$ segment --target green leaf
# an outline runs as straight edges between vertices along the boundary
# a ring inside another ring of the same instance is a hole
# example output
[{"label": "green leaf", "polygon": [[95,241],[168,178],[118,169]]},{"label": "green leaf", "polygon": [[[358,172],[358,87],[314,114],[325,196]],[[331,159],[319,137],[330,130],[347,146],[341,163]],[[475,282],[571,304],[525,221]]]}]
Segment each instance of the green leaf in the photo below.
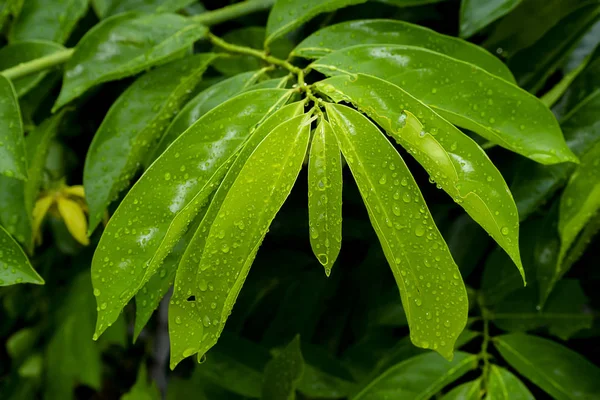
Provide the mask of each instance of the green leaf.
[{"label": "green leaf", "polygon": [[151,317],[153,313],[158,307],[162,299],[173,285],[177,268],[183,255],[200,223],[204,216],[203,212],[200,212],[185,233],[167,256],[160,266],[158,271],[155,273],[135,296],[136,308],[136,313],[134,329],[134,339],[135,341]]},{"label": "green leaf", "polygon": [[25,283],[44,284],[44,280],[39,275],[33,268],[22,249],[1,225],[0,227],[0,286],[5,286],[20,283]]},{"label": "green leaf", "polygon": [[175,12],[195,2],[192,0],[91,0],[92,5],[97,13],[99,17],[103,18],[129,11],[136,11],[150,14],[152,13]]},{"label": "green leaf", "polygon": [[[596,4],[589,4],[574,11],[560,21],[533,45],[520,51],[510,59],[508,65],[516,76],[520,86],[533,92],[541,90],[549,76],[557,70],[580,39],[600,17],[600,6]],[[536,59],[536,63],[531,63],[532,59]]]},{"label": "green leaf", "polygon": [[477,378],[477,380],[465,383],[458,386],[453,389],[441,398],[443,400],[479,400],[481,397],[480,393],[481,391],[481,380]]},{"label": "green leaf", "polygon": [[544,273],[549,279],[544,280],[541,289],[541,299],[543,303],[557,282],[567,271],[571,264],[563,263],[569,250],[584,227],[600,209],[600,142],[597,142],[591,149],[582,156],[581,163],[570,179],[561,197],[559,215],[558,230],[561,242],[558,258],[554,268]]},{"label": "green leaf", "polygon": [[[514,195],[521,220],[525,219],[530,215],[567,181],[568,177],[574,169],[573,165],[564,165],[542,166],[525,160],[518,169],[517,175],[511,186],[511,191]],[[600,90],[595,90],[561,120],[561,126],[568,146],[572,149],[573,153],[580,157],[600,141],[600,125],[597,116],[600,111]]]},{"label": "green leaf", "polygon": [[32,212],[45,176],[46,159],[52,139],[56,136],[58,128],[65,112],[61,112],[44,121],[25,138],[29,179],[25,181],[0,176],[0,222],[12,236],[16,238],[30,254],[33,250],[34,240],[32,233]]},{"label": "green leaf", "polygon": [[234,156],[245,142],[253,127],[282,100],[286,100],[291,93],[284,90],[272,89],[250,92],[236,97],[209,112],[175,141],[163,155],[156,160],[129,192],[107,225],[94,256],[92,264],[92,278],[99,308],[96,336],[101,334],[118,316],[122,308],[156,271],[166,256],[177,243],[222,177]]},{"label": "green leaf", "polygon": [[454,342],[466,324],[468,303],[465,288],[456,265],[428,210],[427,206],[415,181],[399,154],[377,127],[361,114],[346,106],[327,104],[327,113],[344,156],[356,181],[368,211],[371,222],[377,234],[400,291],[402,302],[409,323],[411,339],[416,346],[435,350],[448,359],[452,358]]},{"label": "green leaf", "polygon": [[21,10],[24,4],[24,0],[0,0],[0,29],[3,28],[6,21],[9,17],[13,17],[13,18],[17,17]]},{"label": "green leaf", "polygon": [[496,365],[492,365],[489,371],[489,377],[486,400],[536,400],[526,387],[517,377],[507,370]]},{"label": "green leaf", "polygon": [[552,397],[558,400],[589,399],[595,398],[600,391],[600,369],[579,354],[559,344],[549,340],[523,334],[511,334],[495,337],[494,342],[497,349],[507,362],[521,374],[548,393]]},{"label": "green leaf", "polygon": [[157,146],[153,157],[157,157],[164,152],[173,141],[201,117],[208,112],[225,101],[238,94],[251,85],[260,77],[260,71],[252,71],[237,75],[215,84],[204,90],[187,103],[170,124],[160,142]]},{"label": "green leaf", "polygon": [[300,170],[307,150],[310,127],[310,114],[288,117],[298,113],[304,103],[295,103],[281,110],[266,121],[255,131],[242,152],[231,168],[213,199],[205,217],[183,258],[176,276],[175,290],[169,311],[169,321],[171,344],[171,364],[172,368],[182,359],[196,353],[201,356],[215,344],[222,331],[260,245],[275,215],[289,194]]},{"label": "green leaf", "polygon": [[150,379],[150,382],[149,382],[146,364],[143,361],[140,366],[135,384],[131,388],[128,392],[121,396],[121,400],[160,400],[162,397],[156,383]]},{"label": "green leaf", "polygon": [[442,360],[437,354],[429,353],[413,357],[392,367],[374,380],[352,399],[355,400],[381,400],[393,398],[401,399],[405,398],[416,399],[430,399],[444,387],[458,379],[467,372],[476,368],[477,364],[477,356],[462,352],[456,352],[453,361]]},{"label": "green leaf", "polygon": [[[58,51],[64,50],[64,47],[56,43],[44,41],[24,41],[7,45],[0,49],[0,70],[4,70],[22,63],[38,58],[49,55]],[[27,93],[43,80],[51,70],[44,70],[35,74],[16,79],[12,81],[16,92],[19,98]]]},{"label": "green leaf", "polygon": [[295,400],[295,391],[304,373],[304,361],[300,347],[300,339],[297,335],[294,340],[283,349],[279,351],[267,365],[264,374],[264,380],[261,399],[268,400]]},{"label": "green leaf", "polygon": [[560,20],[574,10],[590,2],[585,0],[581,1],[549,0],[528,0],[522,2],[510,13],[496,24],[492,32],[487,40],[484,44],[486,48],[490,49],[506,58],[512,57],[516,53],[521,50],[532,45],[542,37],[545,33],[558,24]]},{"label": "green leaf", "polygon": [[25,0],[20,14],[12,25],[9,36],[10,41],[14,42],[37,39],[50,41],[62,44],[66,42],[77,23],[85,14],[88,8],[88,0],[57,0],[53,1],[39,0]]},{"label": "green leaf", "polygon": [[314,33],[300,43],[293,51],[291,55],[308,58],[320,58],[332,52],[359,44],[374,44],[407,45],[422,47],[478,66],[483,69],[508,81],[514,82],[514,78],[508,67],[497,58],[482,48],[460,39],[438,33],[430,29],[417,25],[401,21],[370,19],[368,20],[349,21],[326,27]]},{"label": "green leaf", "polygon": [[576,158],[566,145],[558,124],[550,110],[535,97],[512,84],[475,66],[426,49],[409,46],[393,45],[364,45],[337,51],[312,64],[313,68],[329,76],[333,75],[363,73],[377,76],[397,85],[427,105],[450,122],[473,131],[499,145],[543,164],[553,164],[567,161],[578,162]]},{"label": "green leaf", "polygon": [[0,104],[0,144],[0,174],[10,178],[15,178],[23,180],[27,180],[27,168],[23,128],[19,106],[16,93],[11,81],[0,74],[0,98],[4,100]]},{"label": "green leaf", "polygon": [[496,306],[492,314],[492,318],[495,325],[504,330],[512,332],[521,332],[533,330],[543,327],[547,327],[551,333],[565,341],[582,329],[592,327],[593,315],[586,310],[588,301],[578,281],[569,279],[559,281],[547,301],[543,309],[538,310],[538,289],[534,287],[522,289],[514,293]]},{"label": "green leaf", "polygon": [[494,0],[482,2],[475,0],[462,0],[460,11],[460,36],[465,38],[473,35],[494,21],[507,14],[520,4],[522,0]]},{"label": "green leaf", "polygon": [[66,65],[62,90],[54,106],[54,111],[81,95],[87,90],[96,85],[136,74],[148,68],[170,61],[206,34],[207,28],[181,16],[173,14],[159,14],[145,15],[137,13],[126,13],[104,20],[88,31],[75,48],[75,52]]},{"label": "green leaf", "polygon": [[341,246],[342,228],[341,230],[342,214],[341,208],[342,200],[342,173],[341,156],[337,141],[329,123],[323,119],[317,127],[311,143],[308,172],[309,188],[309,211],[310,241],[313,252],[325,269],[326,275],[330,275],[331,269],[338,256]]},{"label": "green leaf", "polygon": [[90,340],[94,327],[94,304],[89,273],[85,272],[75,277],[67,293],[65,301],[58,310],[57,314],[58,318],[57,327],[49,341],[46,353],[45,365],[50,366],[60,365],[62,368],[46,368],[46,377],[44,390],[46,399],[68,400],[74,398],[73,390],[76,385],[85,385],[99,391],[101,387],[101,380],[102,364],[100,350],[98,344]]},{"label": "green leaf", "polygon": [[141,76],[114,102],[95,135],[87,154],[84,172],[84,182],[90,213],[89,232],[92,232],[102,219],[107,207],[129,183],[140,167],[149,150],[154,148],[173,117],[191,96],[191,91],[200,81],[206,68],[218,56],[210,54],[201,54],[172,62]]},{"label": "green leaf", "polygon": [[388,4],[400,7],[405,7],[418,6],[435,3],[441,2],[446,0],[375,0],[377,1],[386,4]]},{"label": "green leaf", "polygon": [[408,150],[427,171],[432,179],[442,188],[462,207],[504,248],[514,261],[524,278],[518,247],[518,215],[514,201],[502,176],[489,159],[483,150],[471,139],[442,118],[431,109],[400,88],[377,78],[360,74],[353,76],[338,76],[330,78],[316,84],[316,88],[337,102],[346,101],[355,104],[359,109],[363,110],[400,144]]},{"label": "green leaf", "polygon": [[267,24],[266,31],[265,47],[269,47],[274,40],[297,28],[309,20],[320,14],[333,11],[337,9],[356,4],[364,3],[367,0],[305,0],[301,2],[293,0],[277,0],[270,13]]}]

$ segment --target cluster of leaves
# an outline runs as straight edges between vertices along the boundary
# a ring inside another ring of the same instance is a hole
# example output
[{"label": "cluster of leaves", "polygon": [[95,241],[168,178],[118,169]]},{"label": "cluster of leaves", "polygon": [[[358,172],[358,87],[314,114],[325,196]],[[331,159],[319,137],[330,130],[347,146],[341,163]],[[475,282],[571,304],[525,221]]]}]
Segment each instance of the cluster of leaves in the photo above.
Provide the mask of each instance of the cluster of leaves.
[{"label": "cluster of leaves", "polygon": [[[539,0],[448,1],[414,0],[249,0],[208,11],[194,0],[66,0],[62,2],[0,0],[0,21],[5,43],[0,49],[0,280],[2,330],[8,362],[0,364],[0,398],[30,398],[41,389],[47,399],[85,397],[88,390],[133,400],[140,398],[186,398],[191,392],[207,398],[320,399],[444,398],[453,399],[533,398],[544,392],[556,399],[595,398],[600,392],[600,369],[579,353],[595,337],[593,283],[597,277],[586,267],[594,255],[583,256],[600,227],[600,49],[600,5],[599,1]],[[170,356],[171,375],[166,376],[165,339]],[[596,363],[599,355],[583,353]],[[131,331],[136,345],[127,345]]]}]

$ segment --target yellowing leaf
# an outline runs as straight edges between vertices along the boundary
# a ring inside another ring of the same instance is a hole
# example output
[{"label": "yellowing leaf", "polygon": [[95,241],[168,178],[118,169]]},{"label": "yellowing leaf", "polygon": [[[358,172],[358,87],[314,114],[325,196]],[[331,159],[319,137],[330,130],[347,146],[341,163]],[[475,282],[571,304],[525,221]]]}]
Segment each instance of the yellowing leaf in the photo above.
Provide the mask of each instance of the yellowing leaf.
[{"label": "yellowing leaf", "polygon": [[65,197],[59,196],[57,199],[57,206],[59,213],[72,236],[80,243],[85,246],[89,245],[89,240],[87,236],[87,220],[84,212],[80,204]]}]

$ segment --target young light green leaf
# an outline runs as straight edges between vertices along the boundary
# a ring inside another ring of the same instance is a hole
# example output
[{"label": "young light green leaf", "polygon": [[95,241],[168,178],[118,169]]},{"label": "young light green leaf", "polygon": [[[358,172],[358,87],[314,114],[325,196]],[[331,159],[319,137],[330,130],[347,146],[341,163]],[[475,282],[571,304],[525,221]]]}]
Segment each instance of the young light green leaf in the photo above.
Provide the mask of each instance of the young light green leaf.
[{"label": "young light green leaf", "polygon": [[173,14],[157,14],[145,15],[137,13],[126,13],[106,19],[87,32],[77,45],[74,53],[66,65],[62,90],[54,106],[54,111],[81,95],[87,90],[98,84],[136,74],[150,67],[165,63],[182,54],[180,53],[206,34],[207,28],[181,16]]},{"label": "young light green leaf", "polygon": [[349,21],[326,27],[314,33],[304,40],[293,50],[292,55],[307,58],[317,58],[322,57],[334,51],[360,44],[375,44],[408,45],[422,47],[476,65],[485,70],[510,82],[514,82],[514,78],[508,67],[497,58],[480,47],[460,39],[438,33],[430,29],[417,25],[401,21],[374,19],[367,20]]},{"label": "young light green leaf", "polygon": [[500,353],[508,363],[520,373],[557,400],[592,399],[600,392],[600,369],[579,354],[555,342],[534,336],[522,334],[510,334],[496,337],[493,342]]},{"label": "young light green leaf", "polygon": [[172,62],[141,76],[114,102],[95,135],[86,156],[84,172],[84,182],[90,213],[89,232],[92,232],[101,220],[107,207],[129,183],[140,167],[149,150],[154,148],[173,117],[191,96],[191,92],[201,79],[204,72],[208,66],[217,56],[209,53],[196,55]]},{"label": "young light green leaf", "polygon": [[25,0],[21,11],[12,26],[9,36],[10,41],[14,42],[37,39],[50,41],[62,44],[66,42],[77,23],[85,14],[88,8],[88,0],[61,0],[57,1],[35,0]]},{"label": "young light green leaf", "polygon": [[297,335],[286,347],[278,352],[265,368],[261,399],[268,400],[295,400],[295,391],[303,375],[305,367],[304,361],[300,347],[300,339]]},{"label": "young light green leaf", "polygon": [[442,397],[442,400],[480,400],[481,396],[480,394],[481,390],[481,380],[477,378],[477,380],[465,383],[458,386],[453,389]]},{"label": "young light green leaf", "polygon": [[517,6],[523,0],[490,0],[483,2],[475,0],[462,0],[460,11],[460,36],[466,38],[473,35],[494,21],[507,14]]},{"label": "young light green leaf", "polygon": [[[274,217],[289,194],[300,170],[306,154],[310,130],[310,114],[289,118],[290,112],[293,116],[304,103],[296,103],[282,109],[258,128],[228,173],[216,194],[203,221],[183,258],[176,276],[175,291],[169,311],[169,322],[171,342],[171,364],[172,368],[182,359],[196,353],[202,356],[215,344],[222,331],[260,245]],[[261,142],[255,143],[261,137],[265,137]]]},{"label": "young light green leaf", "polygon": [[569,161],[578,161],[566,145],[558,124],[552,113],[540,100],[514,85],[475,66],[426,49],[399,45],[364,45],[337,51],[313,63],[312,67],[327,75],[363,73],[377,76],[397,85],[427,105],[450,122],[473,131],[491,141],[543,164],[552,164]]},{"label": "young light green leaf", "polygon": [[10,178],[14,178],[23,180],[27,180],[27,167],[23,128],[17,95],[11,81],[0,74],[0,97],[2,100],[0,103],[0,144],[0,174]]},{"label": "young light green leaf", "polygon": [[197,252],[195,257],[184,256],[177,270],[174,291],[169,308],[169,330],[171,341],[171,365],[172,369],[182,359],[194,354],[193,349],[197,347],[200,340],[196,336],[196,332],[202,332],[204,328],[203,321],[197,314],[195,306],[195,297],[200,298],[206,291],[206,285],[199,288],[196,283],[198,272],[198,264],[205,246],[208,233],[231,187],[238,178],[240,172],[256,148],[273,129],[287,121],[301,114],[304,109],[304,102],[298,102],[283,107],[268,118],[253,132],[228,171],[217,191],[211,200],[210,205],[188,248],[188,252]]},{"label": "young light green leaf", "polygon": [[201,117],[209,111],[220,104],[241,92],[245,88],[253,84],[259,77],[259,71],[253,71],[237,75],[211,86],[200,93],[187,103],[171,123],[154,152],[154,157],[157,157],[164,152],[173,141]]},{"label": "young light green leaf", "polygon": [[150,279],[166,256],[177,243],[189,224],[200,210],[207,198],[222,178],[234,156],[245,142],[252,129],[283,99],[287,99],[290,93],[284,90],[272,89],[250,92],[236,97],[209,112],[175,141],[163,155],[156,160],[129,192],[107,225],[94,256],[92,264],[92,277],[99,310],[96,335],[101,334],[118,316],[121,310],[139,289]]},{"label": "young light green leaf", "polygon": [[550,333],[566,341],[580,330],[592,327],[593,315],[586,311],[588,301],[578,281],[567,279],[558,282],[549,297],[543,309],[539,310],[539,292],[537,288],[533,287],[519,290],[498,304],[493,311],[492,318],[495,325],[502,329],[512,332],[523,332],[545,327],[549,329]]},{"label": "young light green leaf", "polygon": [[274,40],[297,28],[309,20],[322,13],[328,12],[351,5],[363,3],[367,0],[305,0],[300,2],[293,0],[277,0],[270,13],[267,24],[266,31],[265,47],[269,47]]},{"label": "young light green leaf", "polygon": [[326,275],[330,275],[331,269],[336,260],[340,250],[342,232],[341,228],[342,218],[341,206],[342,202],[342,173],[341,156],[337,141],[329,123],[325,120],[321,120],[313,136],[308,167],[309,201],[308,205],[309,213],[310,239],[312,250],[325,269]]},{"label": "young light green leaf", "polygon": [[374,77],[359,74],[352,76],[336,76],[317,83],[315,88],[337,102],[344,101],[352,103],[367,114],[401,145],[407,149],[427,171],[432,179],[442,188],[482,226],[502,247],[510,256],[525,279],[519,253],[518,214],[510,192],[502,176],[481,148],[471,139],[441,117],[431,109],[397,86]]},{"label": "young light green leaf", "polygon": [[189,245],[198,227],[204,216],[204,212],[200,211],[185,233],[167,256],[156,272],[135,296],[136,308],[136,313],[134,329],[134,339],[135,341],[147,323],[165,295],[173,285],[177,268],[185,251]]},{"label": "young light green leaf", "polygon": [[20,283],[44,284],[44,280],[39,275],[33,268],[22,249],[1,225],[0,228],[0,286],[5,286]]},{"label": "young light green leaf", "polygon": [[[4,70],[22,63],[38,58],[49,55],[58,51],[64,50],[64,47],[56,43],[44,41],[24,41],[8,45],[0,49],[0,70]],[[19,98],[32,89],[47,76],[50,70],[44,70],[35,74],[12,80],[16,92]]]},{"label": "young light green leaf", "polygon": [[346,106],[327,104],[326,110],[343,154],[354,176],[368,211],[371,222],[376,232],[400,290],[402,302],[409,323],[411,340],[418,347],[433,349],[448,359],[452,359],[455,341],[466,325],[468,302],[465,288],[458,269],[428,210],[427,206],[413,177],[399,154],[379,129],[363,115]]},{"label": "young light green leaf", "polygon": [[477,365],[477,355],[461,352],[456,352],[454,359],[450,362],[440,359],[439,355],[431,353],[415,356],[392,367],[371,382],[351,400],[367,400],[402,399],[407,398],[418,400],[424,400],[432,397],[447,385],[453,382],[469,371],[475,369]]},{"label": "young light green leaf", "polygon": [[517,377],[507,370],[496,365],[492,365],[489,371],[489,377],[486,400],[536,400],[526,387]]},{"label": "young light green leaf", "polygon": [[192,0],[92,0],[91,2],[94,9],[99,17],[104,18],[114,15],[130,11],[136,11],[150,14],[152,13],[175,12],[195,2]]},{"label": "young light green leaf", "polygon": [[120,400],[159,400],[162,398],[159,390],[154,381],[150,379],[150,383],[149,380],[146,364],[142,360],[138,373],[136,381],[129,391],[122,396]]},{"label": "young light green leaf", "polygon": [[[596,3],[591,3],[577,9],[565,17],[551,29],[539,40],[534,45],[520,51],[510,59],[508,65],[516,76],[520,86],[534,93],[542,89],[548,77],[557,70],[581,38],[600,17],[600,6]],[[531,59],[535,59],[537,63],[530,63]]]}]

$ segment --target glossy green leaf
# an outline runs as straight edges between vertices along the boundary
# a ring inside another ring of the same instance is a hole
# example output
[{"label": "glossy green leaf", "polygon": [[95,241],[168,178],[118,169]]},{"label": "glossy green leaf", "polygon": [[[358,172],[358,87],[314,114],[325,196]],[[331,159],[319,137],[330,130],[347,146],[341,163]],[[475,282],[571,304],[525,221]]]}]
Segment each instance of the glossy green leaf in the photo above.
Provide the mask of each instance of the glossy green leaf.
[{"label": "glossy green leaf", "polygon": [[600,91],[600,47],[591,56],[589,63],[586,67],[569,86],[565,93],[563,98],[560,103],[555,109],[563,119],[570,113],[594,96]]},{"label": "glossy green leaf", "polygon": [[190,100],[170,124],[155,151],[155,157],[163,153],[170,144],[202,116],[215,107],[239,93],[253,84],[260,77],[260,71],[253,71],[237,75],[209,87]]},{"label": "glossy green leaf", "polygon": [[120,400],[159,400],[162,398],[159,390],[155,382],[150,378],[149,380],[147,369],[145,363],[142,362],[139,369],[136,381],[129,391],[122,396]]},{"label": "glossy green leaf", "polygon": [[[600,16],[600,6],[596,4],[589,4],[576,10],[564,18],[533,45],[520,51],[510,59],[509,66],[517,78],[519,85],[535,93],[541,89],[550,75],[555,72],[580,39],[590,28]],[[531,59],[535,59],[537,63],[531,63]]]},{"label": "glossy green leaf", "polygon": [[[205,217],[181,262],[176,278],[175,291],[169,312],[169,320],[171,344],[171,367],[175,366],[181,359],[197,353],[201,356],[217,342],[250,268],[253,260],[273,218],[289,194],[300,170],[307,150],[310,127],[310,114],[289,118],[289,114],[296,115],[303,104],[297,103],[284,108],[262,124],[253,134],[249,142],[231,168],[213,199]],[[263,136],[263,141],[253,144]]]},{"label": "glossy green leaf", "polygon": [[94,256],[92,264],[92,277],[99,310],[96,334],[101,334],[118,316],[122,308],[151,277],[179,239],[225,173],[233,157],[246,140],[252,129],[282,99],[287,99],[290,93],[284,90],[272,89],[252,92],[236,97],[216,108],[199,120],[174,142],[164,154],[156,160],[129,192],[107,225]]},{"label": "glossy green leaf", "polygon": [[27,167],[24,140],[24,135],[17,95],[11,81],[0,74],[0,109],[0,150],[0,174],[10,178],[14,178],[26,180],[27,176]]},{"label": "glossy green leaf", "polygon": [[489,377],[486,400],[536,400],[526,387],[517,377],[507,370],[496,365],[492,365],[489,371]]},{"label": "glossy green leaf", "polygon": [[448,359],[452,358],[454,342],[466,324],[468,306],[465,288],[458,269],[428,210],[427,206],[413,177],[398,153],[376,126],[361,114],[346,106],[328,104],[326,110],[343,154],[354,176],[368,211],[371,222],[377,234],[400,291],[402,302],[409,323],[411,339],[416,346],[435,350]]},{"label": "glossy green leaf", "polygon": [[[8,45],[0,49],[0,70],[4,70],[22,63],[33,60],[37,58],[43,57],[64,49],[64,47],[56,43],[44,41],[24,41]],[[50,71],[44,70],[40,72],[17,79],[11,81],[19,98],[32,89],[46,77]]]},{"label": "glossy green leaf", "polygon": [[327,75],[364,73],[380,77],[399,86],[424,103],[450,122],[473,131],[493,142],[543,164],[553,164],[567,161],[578,162],[576,158],[566,145],[557,121],[548,108],[536,98],[505,80],[498,78],[475,66],[426,49],[409,46],[393,45],[364,45],[337,51],[313,63],[312,67]]},{"label": "glossy green leaf", "polygon": [[33,268],[22,249],[1,225],[0,227],[0,286],[5,286],[20,283],[25,283],[44,284],[44,280],[39,275]]},{"label": "glossy green leaf", "polygon": [[441,398],[443,400],[480,400],[481,396],[480,394],[481,390],[481,380],[477,378],[477,380],[465,383],[458,386],[453,389]]},{"label": "glossy green leaf", "polygon": [[494,308],[492,318],[495,325],[504,330],[514,332],[523,332],[545,327],[554,335],[564,340],[568,339],[579,331],[592,326],[593,316],[586,310],[588,301],[578,281],[569,279],[559,281],[542,309],[538,307],[539,302],[538,289],[534,287],[522,289],[512,294]]},{"label": "glossy green leaf", "polygon": [[193,3],[195,0],[90,0],[99,17],[103,18],[129,11],[135,11],[149,13],[175,12]]},{"label": "glossy green leaf", "polygon": [[421,355],[411,358],[392,367],[374,380],[353,398],[353,400],[381,400],[393,398],[427,399],[431,398],[445,386],[453,382],[469,371],[477,367],[477,356],[462,352],[456,352],[453,361],[445,361],[436,354],[430,353]]},{"label": "glossy green leaf", "polygon": [[432,179],[442,188],[482,226],[508,253],[524,276],[520,259],[518,243],[518,215],[514,201],[502,176],[489,159],[483,150],[471,139],[441,117],[428,107],[397,86],[374,77],[359,74],[354,76],[347,75],[330,78],[316,84],[316,88],[336,102],[344,101],[352,103],[365,112],[382,127],[400,144],[408,150],[427,171]]},{"label": "glossy green leaf", "polygon": [[320,14],[333,11],[337,9],[356,4],[364,3],[367,0],[305,0],[301,2],[293,0],[277,0],[269,15],[266,30],[265,46],[267,47],[276,39],[297,28],[309,20]]},{"label": "glossy green leaf", "polygon": [[90,213],[89,232],[92,232],[102,219],[107,206],[117,197],[121,190],[127,187],[149,151],[154,148],[173,117],[190,97],[193,89],[202,78],[203,73],[216,56],[209,53],[190,57],[167,64],[141,76],[114,102],[95,135],[86,156],[84,175],[84,182]]},{"label": "glossy green leaf", "polygon": [[28,40],[45,40],[55,42],[62,44],[66,42],[77,23],[85,14],[88,8],[88,0],[56,0],[52,1],[40,0],[26,0],[18,17],[13,24],[10,32],[9,39],[13,42]]},{"label": "glossy green leaf", "polygon": [[[566,164],[565,165],[543,166],[524,160],[511,186],[511,191],[515,198],[521,220],[525,219],[550,197],[554,192],[564,185],[575,166]],[[600,90],[593,92],[561,120],[561,127],[564,133],[567,144],[578,157],[584,154],[600,140],[600,122],[597,117],[600,110]]]},{"label": "glossy green leaf", "polygon": [[268,400],[295,400],[295,391],[304,373],[304,361],[300,347],[300,339],[297,335],[294,340],[283,349],[277,352],[271,361],[267,364],[264,374],[264,380],[261,399]]},{"label": "glossy green leaf", "polygon": [[506,65],[497,58],[480,47],[460,39],[438,33],[430,29],[417,25],[401,21],[371,19],[367,20],[349,21],[326,27],[314,33],[300,43],[293,51],[292,55],[308,58],[317,58],[322,57],[334,51],[360,44],[364,45],[371,44],[408,45],[426,48],[475,65],[510,82],[515,82],[512,74]]},{"label": "glossy green leaf", "polygon": [[165,63],[180,55],[182,50],[184,50],[206,34],[207,28],[181,16],[173,14],[157,14],[145,15],[137,13],[126,13],[104,20],[88,31],[75,48],[75,52],[66,65],[62,90],[53,108],[58,109],[81,95],[87,90],[98,84],[136,74],[150,67]]},{"label": "glossy green leaf", "polygon": [[337,141],[329,123],[323,119],[317,127],[312,140],[308,168],[309,190],[309,204],[308,202],[311,247],[319,262],[324,266],[326,274],[330,275],[331,269],[336,260],[340,250],[342,233],[341,227],[342,217],[341,207],[342,199],[342,171],[341,156]]},{"label": "glossy green leaf", "polygon": [[553,341],[523,334],[511,334],[495,337],[494,342],[497,349],[507,362],[521,374],[548,393],[552,397],[558,400],[589,399],[595,398],[600,391],[600,369],[579,354]]},{"label": "glossy green leaf", "polygon": [[461,37],[469,37],[481,30],[494,21],[505,15],[515,8],[523,0],[490,0],[482,2],[475,0],[462,0],[460,11],[460,33]]},{"label": "glossy green leaf", "polygon": [[136,308],[136,313],[134,329],[134,339],[135,341],[151,317],[153,313],[158,307],[162,299],[173,285],[177,269],[182,257],[190,242],[204,215],[201,211],[190,225],[185,233],[164,260],[157,271],[135,296]]}]

